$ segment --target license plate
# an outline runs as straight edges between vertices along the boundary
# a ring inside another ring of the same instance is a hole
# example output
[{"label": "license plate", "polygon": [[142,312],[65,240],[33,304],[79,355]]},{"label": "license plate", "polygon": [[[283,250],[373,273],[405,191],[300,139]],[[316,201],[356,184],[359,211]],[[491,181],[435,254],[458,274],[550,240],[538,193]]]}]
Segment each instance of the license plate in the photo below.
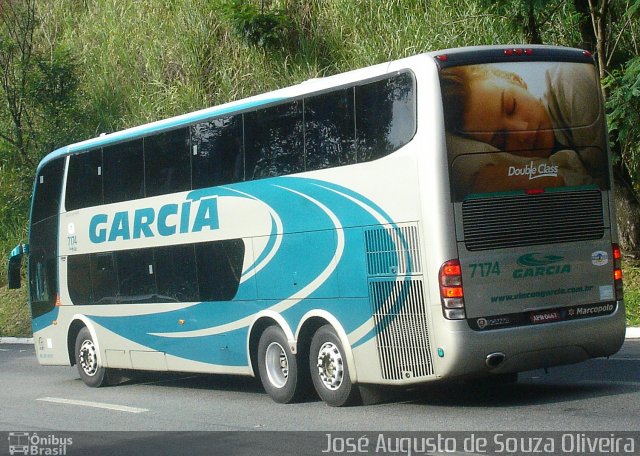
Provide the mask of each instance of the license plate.
[{"label": "license plate", "polygon": [[559,311],[553,310],[555,311],[546,311],[534,312],[530,313],[530,321],[534,324],[551,322],[561,320],[561,315]]}]

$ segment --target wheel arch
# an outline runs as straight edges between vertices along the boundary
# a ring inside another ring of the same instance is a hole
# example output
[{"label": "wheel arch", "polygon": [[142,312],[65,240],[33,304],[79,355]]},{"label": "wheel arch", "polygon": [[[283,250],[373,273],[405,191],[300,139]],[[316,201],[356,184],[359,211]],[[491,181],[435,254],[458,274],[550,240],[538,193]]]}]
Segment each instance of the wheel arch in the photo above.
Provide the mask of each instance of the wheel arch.
[{"label": "wheel arch", "polygon": [[328,324],[333,328],[339,338],[345,352],[345,357],[348,367],[350,379],[354,384],[357,383],[357,373],[355,360],[349,339],[344,327],[340,323],[335,316],[325,311],[319,310],[312,310],[303,316],[301,323],[296,334],[297,350],[305,350],[308,357],[312,338],[316,331],[321,327]]},{"label": "wheel arch", "polygon": [[257,378],[258,368],[258,357],[257,359],[259,341],[263,332],[270,326],[277,326],[281,328],[285,334],[289,343],[291,349],[295,354],[295,343],[293,333],[289,325],[283,317],[278,312],[263,311],[258,314],[249,329],[247,341],[247,354],[249,361],[252,376]]},{"label": "wheel arch", "polygon": [[83,315],[74,315],[67,331],[67,342],[68,354],[71,366],[75,365],[75,344],[78,334],[85,326],[89,331],[96,347],[96,352],[99,365],[104,367],[100,345],[94,326],[90,319]]}]

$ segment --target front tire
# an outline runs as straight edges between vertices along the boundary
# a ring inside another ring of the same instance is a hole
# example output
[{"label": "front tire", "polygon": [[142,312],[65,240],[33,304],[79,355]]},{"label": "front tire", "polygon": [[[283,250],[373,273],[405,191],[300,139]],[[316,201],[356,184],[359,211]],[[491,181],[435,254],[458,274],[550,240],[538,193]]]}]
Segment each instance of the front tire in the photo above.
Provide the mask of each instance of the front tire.
[{"label": "front tire", "polygon": [[78,334],[75,344],[75,362],[82,381],[88,386],[93,387],[100,387],[112,384],[109,370],[98,363],[97,347],[87,327],[83,327]]},{"label": "front tire", "polygon": [[261,336],[258,348],[258,367],[261,381],[265,390],[274,401],[280,403],[292,403],[302,400],[308,389],[308,381],[299,366],[300,359],[291,352],[287,339],[282,329],[277,326],[269,326]]},{"label": "front tire", "polygon": [[312,380],[317,393],[324,402],[331,406],[339,406],[355,405],[361,401],[360,391],[351,381],[343,347],[334,329],[328,324],[318,329],[312,338],[310,353],[310,368]]}]

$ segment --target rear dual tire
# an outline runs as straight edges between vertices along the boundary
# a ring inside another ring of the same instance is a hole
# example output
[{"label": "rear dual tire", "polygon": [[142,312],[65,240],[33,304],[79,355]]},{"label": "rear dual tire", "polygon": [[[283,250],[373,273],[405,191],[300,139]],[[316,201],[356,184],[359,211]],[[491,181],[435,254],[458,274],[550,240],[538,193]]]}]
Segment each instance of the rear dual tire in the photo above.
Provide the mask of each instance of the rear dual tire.
[{"label": "rear dual tire", "polygon": [[311,380],[319,397],[330,406],[341,406],[354,405],[360,402],[360,390],[351,381],[343,347],[341,342],[334,329],[329,324],[318,328],[312,339],[308,359],[303,346],[297,355],[293,354],[283,330],[277,326],[269,326],[261,336],[258,348],[258,366],[260,378],[265,390],[274,401],[280,403],[293,403],[304,399],[310,388]]},{"label": "rear dual tire", "polygon": [[351,382],[348,366],[342,344],[334,329],[329,324],[319,328],[313,336],[310,349],[310,367],[311,377],[316,391],[321,399],[329,405],[338,407],[351,405],[355,405],[361,401],[359,388]]}]

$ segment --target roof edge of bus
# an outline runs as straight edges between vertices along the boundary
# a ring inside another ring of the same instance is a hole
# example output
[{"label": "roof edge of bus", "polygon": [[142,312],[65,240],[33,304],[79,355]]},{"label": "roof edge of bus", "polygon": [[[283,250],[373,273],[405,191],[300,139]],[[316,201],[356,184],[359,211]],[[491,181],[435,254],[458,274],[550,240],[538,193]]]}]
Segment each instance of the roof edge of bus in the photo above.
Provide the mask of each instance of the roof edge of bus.
[{"label": "roof edge of bus", "polygon": [[507,44],[501,45],[471,46],[445,49],[427,53],[432,57],[436,59],[440,68],[455,66],[488,63],[534,61],[561,61],[595,63],[591,52],[576,48],[551,45],[527,44]]}]

